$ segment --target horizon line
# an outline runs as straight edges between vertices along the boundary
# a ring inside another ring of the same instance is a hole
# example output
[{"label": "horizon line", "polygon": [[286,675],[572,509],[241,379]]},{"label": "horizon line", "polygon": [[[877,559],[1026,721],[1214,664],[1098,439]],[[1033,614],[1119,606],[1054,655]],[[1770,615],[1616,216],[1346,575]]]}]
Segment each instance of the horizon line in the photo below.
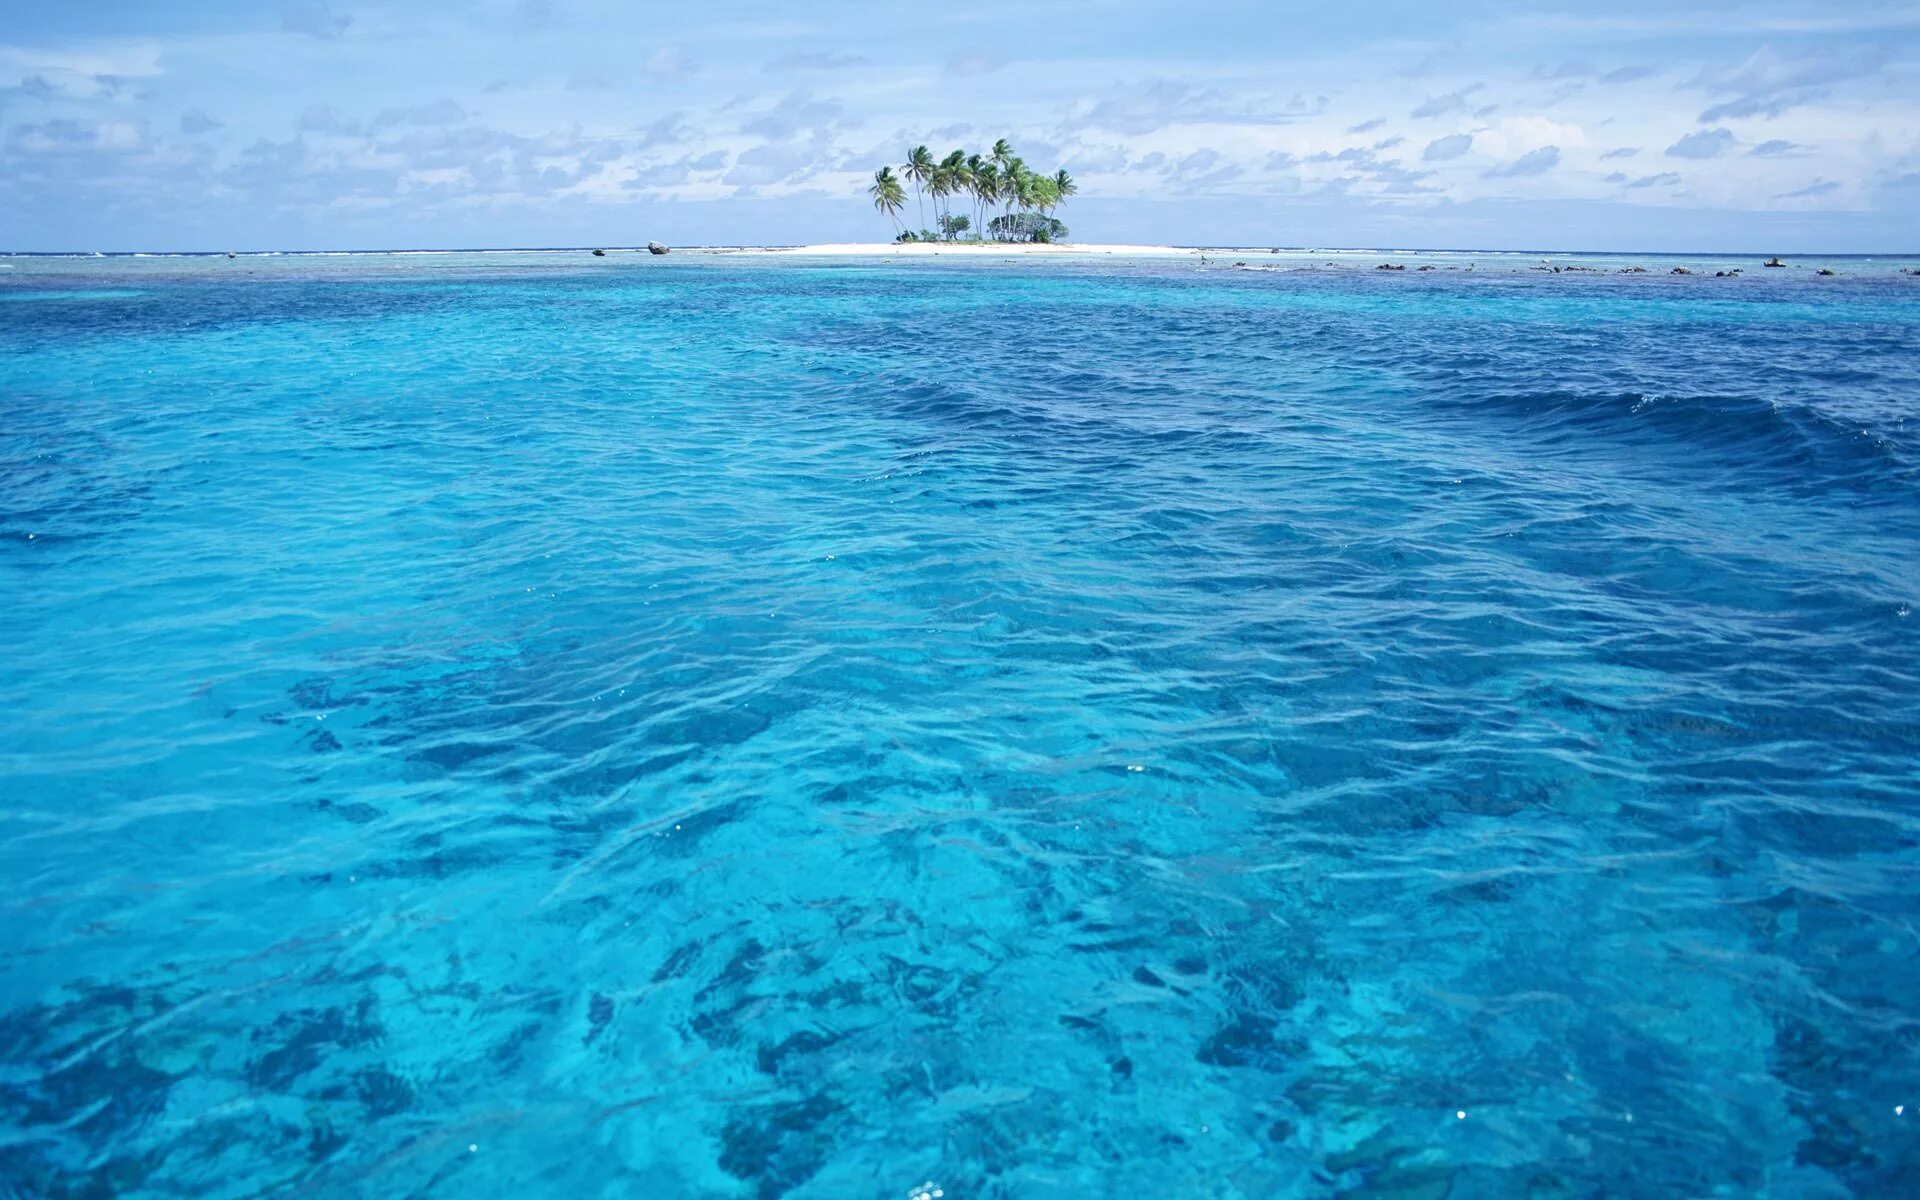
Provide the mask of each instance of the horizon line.
[{"label": "horizon line", "polygon": [[[1603,250],[1579,248],[1526,247],[1507,249],[1487,247],[1351,246],[1276,246],[1271,242],[1161,243],[1168,249],[1202,251],[1248,251],[1264,249],[1268,253],[1331,253],[1544,255],[1700,257],[1793,256],[1804,258],[1920,258],[1920,251],[1760,250],[1661,250],[1657,249]],[[0,257],[52,257],[71,258],[157,256],[200,257],[236,256],[503,253],[550,253],[606,251],[646,251],[646,244],[626,245],[600,243],[584,245],[420,247],[404,246],[339,249],[286,248],[258,249],[0,250]],[[730,243],[687,243],[669,249],[694,250],[802,249],[808,246],[841,244],[832,242]],[[1061,242],[1061,247],[1110,245],[1102,242]],[[893,245],[891,241],[858,244]],[[992,243],[963,242],[955,244],[987,245]]]}]

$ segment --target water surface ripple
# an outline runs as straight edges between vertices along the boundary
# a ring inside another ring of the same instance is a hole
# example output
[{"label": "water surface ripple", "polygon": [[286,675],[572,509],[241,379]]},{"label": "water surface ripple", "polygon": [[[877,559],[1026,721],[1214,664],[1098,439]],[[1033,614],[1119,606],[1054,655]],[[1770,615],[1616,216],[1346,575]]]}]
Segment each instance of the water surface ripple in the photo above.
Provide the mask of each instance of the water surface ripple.
[{"label": "water surface ripple", "polygon": [[0,286],[0,855],[0,1196],[903,1197],[1303,1197],[1892,1196],[1920,1191],[1920,877],[1920,398],[1920,280],[1230,271],[1177,264],[833,264],[674,259],[224,273],[220,263],[16,270]]}]

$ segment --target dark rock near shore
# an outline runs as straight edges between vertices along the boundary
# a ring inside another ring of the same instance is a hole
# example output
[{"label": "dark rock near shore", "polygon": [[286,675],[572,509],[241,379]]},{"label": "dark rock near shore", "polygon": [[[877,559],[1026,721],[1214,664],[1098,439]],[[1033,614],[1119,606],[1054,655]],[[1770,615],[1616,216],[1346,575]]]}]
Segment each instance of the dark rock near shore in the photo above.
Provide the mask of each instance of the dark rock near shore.
[{"label": "dark rock near shore", "polygon": [[668,254],[670,249],[661,243],[654,241],[648,241],[647,246],[649,253],[656,256]]},{"label": "dark rock near shore", "polygon": [[592,251],[592,255],[598,257],[604,257],[606,254],[606,250],[597,248]]},{"label": "dark rock near shore", "polygon": [[1677,275],[1682,275],[1689,276],[1695,273],[1689,269],[1684,267],[1676,267],[1671,270],[1670,274]]},{"label": "dark rock near shore", "polygon": [[1823,267],[1817,271],[1817,274],[1821,276],[1834,276],[1838,273],[1832,269]]},{"label": "dark rock near shore", "polygon": [[1787,265],[1777,257],[1767,259],[1763,264],[1764,267],[1773,268],[1782,268]]},{"label": "dark rock near shore", "polygon": [[1387,263],[1383,263],[1376,266],[1375,270],[1392,271],[1404,271],[1407,269],[1405,265],[1399,265]]}]

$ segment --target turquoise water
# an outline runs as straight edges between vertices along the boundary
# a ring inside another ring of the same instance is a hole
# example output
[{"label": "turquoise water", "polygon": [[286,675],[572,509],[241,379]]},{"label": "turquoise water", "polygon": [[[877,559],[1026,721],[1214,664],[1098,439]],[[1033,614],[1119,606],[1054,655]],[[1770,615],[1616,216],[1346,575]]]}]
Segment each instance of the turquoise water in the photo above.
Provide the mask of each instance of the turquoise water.
[{"label": "turquoise water", "polygon": [[1713,277],[1234,269],[1226,263],[867,263],[571,256],[239,260],[8,260],[0,319],[0,1196],[1319,1197],[1892,1196],[1920,1189],[1920,645],[1920,282],[1882,263]]}]

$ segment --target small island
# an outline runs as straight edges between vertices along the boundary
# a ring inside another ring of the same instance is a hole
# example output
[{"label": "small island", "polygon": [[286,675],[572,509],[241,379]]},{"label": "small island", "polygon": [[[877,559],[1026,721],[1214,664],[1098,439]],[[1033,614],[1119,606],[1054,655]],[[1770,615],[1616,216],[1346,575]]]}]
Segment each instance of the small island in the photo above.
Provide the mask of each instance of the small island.
[{"label": "small island", "polygon": [[[878,168],[868,192],[876,209],[886,215],[896,228],[896,243],[943,242],[1058,243],[1067,237],[1068,227],[1053,215],[1058,206],[1078,190],[1065,168],[1050,175],[1031,171],[1003,137],[984,156],[957,149],[936,162],[927,145],[911,148],[897,175],[891,165]],[[902,218],[908,182],[912,183],[921,229],[910,229]],[[926,227],[926,199],[932,198],[937,229]],[[952,212],[955,197],[964,198],[972,212]],[[997,205],[1002,215],[989,216]]]}]

